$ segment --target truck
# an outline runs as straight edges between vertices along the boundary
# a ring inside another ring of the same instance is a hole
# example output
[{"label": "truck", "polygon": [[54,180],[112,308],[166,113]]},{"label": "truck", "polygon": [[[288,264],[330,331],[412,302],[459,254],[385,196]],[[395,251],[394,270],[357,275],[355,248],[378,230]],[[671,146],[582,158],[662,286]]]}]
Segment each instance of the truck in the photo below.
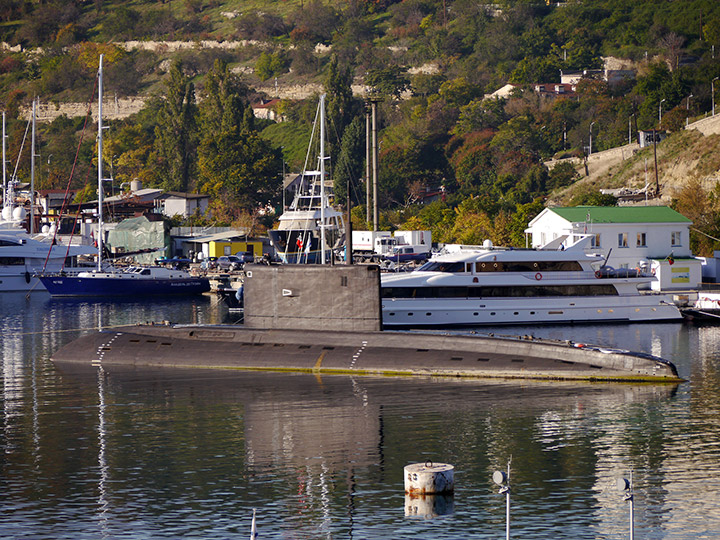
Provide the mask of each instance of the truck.
[{"label": "truck", "polygon": [[386,260],[396,262],[405,262],[415,260],[424,260],[430,257],[432,240],[431,231],[397,231],[393,234],[388,231],[352,231],[352,244],[354,260],[361,262],[380,262]]}]

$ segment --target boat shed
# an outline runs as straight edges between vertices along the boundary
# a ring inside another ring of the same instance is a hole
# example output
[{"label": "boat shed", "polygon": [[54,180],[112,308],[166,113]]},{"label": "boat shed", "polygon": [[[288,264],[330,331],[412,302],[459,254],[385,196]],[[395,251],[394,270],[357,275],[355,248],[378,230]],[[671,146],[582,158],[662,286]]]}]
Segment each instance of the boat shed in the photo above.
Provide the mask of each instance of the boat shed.
[{"label": "boat shed", "polygon": [[180,253],[188,257],[193,257],[197,254],[200,259],[230,255],[252,251],[256,257],[260,257],[270,249],[264,245],[263,240],[249,237],[245,231],[229,229],[222,231],[216,231],[205,234],[184,234],[180,231],[173,230],[172,233],[175,245],[174,253]]},{"label": "boat shed", "polygon": [[651,288],[658,290],[683,289],[697,288],[701,282],[702,264],[701,260],[694,258],[690,250],[689,232],[692,221],[667,206],[633,206],[613,207],[579,206],[547,208],[531,221],[525,232],[534,248],[540,248],[563,236],[567,236],[570,244],[586,234],[593,235],[588,252],[607,257],[607,265],[616,268],[639,268],[653,272],[657,278]]}]

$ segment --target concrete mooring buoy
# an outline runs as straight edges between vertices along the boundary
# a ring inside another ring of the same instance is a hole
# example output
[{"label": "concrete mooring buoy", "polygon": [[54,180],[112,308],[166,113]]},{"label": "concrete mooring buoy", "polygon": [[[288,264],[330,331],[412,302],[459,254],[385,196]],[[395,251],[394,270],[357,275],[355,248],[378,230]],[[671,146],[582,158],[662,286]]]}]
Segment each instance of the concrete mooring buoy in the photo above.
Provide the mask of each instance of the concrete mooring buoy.
[{"label": "concrete mooring buoy", "polygon": [[449,515],[454,513],[454,498],[453,494],[432,495],[413,495],[405,494],[405,517],[416,518],[430,519],[441,516]]},{"label": "concrete mooring buoy", "polygon": [[417,463],[408,465],[404,467],[405,477],[404,483],[405,489],[405,493],[411,496],[416,496],[436,494],[449,494],[454,492],[454,466],[449,464],[439,463],[434,463],[429,460],[424,463]]}]

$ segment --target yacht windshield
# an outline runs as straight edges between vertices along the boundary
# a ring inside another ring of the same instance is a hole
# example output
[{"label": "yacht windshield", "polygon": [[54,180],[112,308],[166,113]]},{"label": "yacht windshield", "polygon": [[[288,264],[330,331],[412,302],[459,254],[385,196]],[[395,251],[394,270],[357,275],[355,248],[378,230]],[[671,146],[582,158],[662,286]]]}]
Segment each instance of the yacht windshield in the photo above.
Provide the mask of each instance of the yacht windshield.
[{"label": "yacht windshield", "polygon": [[446,272],[450,273],[465,272],[465,262],[449,262],[429,261],[417,269],[417,271]]}]

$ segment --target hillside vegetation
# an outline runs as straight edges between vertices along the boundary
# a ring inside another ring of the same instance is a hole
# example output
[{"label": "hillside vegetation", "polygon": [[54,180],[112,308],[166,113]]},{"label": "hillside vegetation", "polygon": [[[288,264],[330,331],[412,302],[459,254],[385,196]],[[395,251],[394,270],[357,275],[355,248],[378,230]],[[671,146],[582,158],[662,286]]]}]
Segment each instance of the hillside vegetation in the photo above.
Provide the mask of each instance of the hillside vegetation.
[{"label": "hillside vegetation", "polygon": [[[364,224],[364,105],[351,91],[351,85],[363,84],[379,99],[382,227],[432,228],[436,240],[475,243],[489,237],[496,243],[524,244],[523,227],[553,193],[558,194],[579,179],[574,167],[565,164],[550,171],[541,163],[551,157],[582,156],[592,138],[593,153],[623,144],[640,129],[660,128],[674,134],[661,145],[668,156],[694,147],[697,160],[687,167],[709,178],[716,172],[716,163],[689,134],[678,135],[686,121],[710,112],[720,67],[720,3],[710,0],[677,2],[592,0],[552,3],[528,0],[503,0],[491,4],[468,0],[313,0],[285,1],[159,0],[155,1],[5,0],[0,7],[0,39],[23,51],[0,51],[0,105],[9,112],[10,156],[17,155],[26,128],[18,112],[36,96],[46,102],[91,101],[99,53],[105,53],[107,96],[147,96],[145,109],[126,119],[111,122],[106,155],[118,184],[136,178],[167,189],[204,191],[213,195],[212,215],[194,219],[270,226],[273,214],[266,211],[281,200],[279,176],[284,168],[298,170],[304,159],[304,147],[317,100],[283,101],[276,108],[288,121],[272,125],[251,118],[249,105],[262,97],[253,89],[262,86],[320,83],[328,95],[329,140],[339,202],[344,202],[346,179],[351,178],[358,227]],[[93,139],[81,118],[60,118],[39,128],[40,187],[65,186],[82,136],[73,187],[83,186],[92,172]],[[626,76],[606,81],[602,75],[582,79],[568,96],[551,96],[535,93],[532,84],[559,82],[560,72],[601,69],[609,56],[628,69]],[[181,50],[159,47],[150,50],[127,48],[128,40],[192,41],[198,46]],[[564,200],[576,204],[608,201],[580,184]],[[237,47],[203,48],[202,40],[243,41]],[[517,87],[507,98],[484,99],[508,82]],[[711,215],[697,224],[714,237],[714,206],[704,207]],[[628,172],[621,169],[602,181],[612,186],[626,183]],[[30,158],[20,157],[19,176],[27,179]],[[443,187],[444,199],[426,202],[424,196]]]}]

